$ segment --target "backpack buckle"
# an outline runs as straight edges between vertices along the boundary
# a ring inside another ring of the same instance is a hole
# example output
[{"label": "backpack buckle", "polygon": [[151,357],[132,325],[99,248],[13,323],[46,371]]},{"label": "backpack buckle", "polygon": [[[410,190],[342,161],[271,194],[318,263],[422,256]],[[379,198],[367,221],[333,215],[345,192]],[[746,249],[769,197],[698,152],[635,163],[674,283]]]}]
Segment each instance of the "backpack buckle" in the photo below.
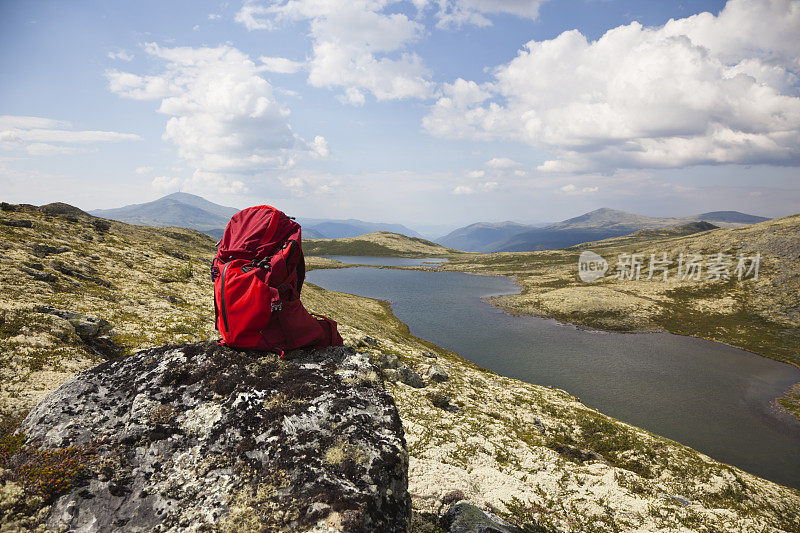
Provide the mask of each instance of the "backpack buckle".
[{"label": "backpack buckle", "polygon": [[254,259],[251,262],[252,267],[257,268],[261,268],[268,272],[271,271],[271,266],[270,262],[271,258],[265,258],[260,260]]}]

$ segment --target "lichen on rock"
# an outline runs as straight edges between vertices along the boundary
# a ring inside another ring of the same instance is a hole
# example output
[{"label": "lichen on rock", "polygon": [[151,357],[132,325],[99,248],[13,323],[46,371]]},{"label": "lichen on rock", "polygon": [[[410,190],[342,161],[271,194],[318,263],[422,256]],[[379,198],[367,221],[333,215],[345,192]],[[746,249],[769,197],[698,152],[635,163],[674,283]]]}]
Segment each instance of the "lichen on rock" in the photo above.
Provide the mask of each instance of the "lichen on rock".
[{"label": "lichen on rock", "polygon": [[269,353],[240,351],[209,342],[156,348],[104,363],[74,376],[32,410],[21,426],[30,439],[52,449],[93,442],[98,457],[92,471],[53,501],[46,518],[46,528],[91,531],[124,529],[167,531],[212,527],[223,530],[306,531],[406,531],[411,510],[407,476],[408,458],[401,421],[391,396],[384,390],[368,357],[344,346],[309,352],[298,351],[283,360]]}]

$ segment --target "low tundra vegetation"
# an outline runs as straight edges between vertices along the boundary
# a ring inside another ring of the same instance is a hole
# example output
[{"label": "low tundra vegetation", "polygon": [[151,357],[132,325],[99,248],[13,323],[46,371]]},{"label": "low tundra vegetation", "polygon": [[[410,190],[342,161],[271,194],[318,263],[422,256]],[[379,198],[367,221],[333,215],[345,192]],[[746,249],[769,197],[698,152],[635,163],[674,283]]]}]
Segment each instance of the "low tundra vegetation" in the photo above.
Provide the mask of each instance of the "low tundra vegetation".
[{"label": "low tundra vegetation", "polygon": [[[339,322],[344,341],[378,362],[392,355],[422,377],[433,363],[447,371],[450,378],[440,383],[425,378],[422,389],[376,375],[395,399],[404,426],[410,459],[409,480],[416,524],[435,532],[435,516],[452,503],[452,494],[534,531],[674,531],[683,528],[700,531],[800,531],[800,493],[717,462],[689,448],[603,415],[562,390],[528,384],[496,375],[448,351],[412,336],[406,326],[394,317],[388,303],[324,290],[306,283],[302,298],[309,310],[327,315]],[[178,228],[148,228],[95,219],[82,213],[50,214],[29,206],[0,212],[0,219],[30,220],[32,227],[0,225],[0,285],[3,291],[0,307],[0,411],[4,413],[0,436],[0,508],[35,517],[35,510],[71,483],[78,482],[86,468],[94,468],[92,447],[44,451],[14,432],[20,416],[71,376],[102,361],[63,319],[36,310],[41,304],[107,320],[113,327],[109,337],[127,353],[159,345],[217,339],[213,324],[212,283],[206,273],[215,250],[213,240],[197,232]],[[565,273],[572,256],[557,253],[469,255],[442,267],[514,275],[523,283],[523,295],[499,303],[522,313],[545,308],[547,291],[570,289],[576,282]],[[327,458],[334,462],[358,456],[358,449],[332,445]],[[646,319],[657,324],[663,299],[678,296],[658,293]],[[155,421],[169,420],[170,412],[156,408],[151,414]],[[783,323],[779,315],[759,312],[763,319]],[[754,290],[753,308],[764,295]],[[762,343],[777,343],[767,335]]]}]

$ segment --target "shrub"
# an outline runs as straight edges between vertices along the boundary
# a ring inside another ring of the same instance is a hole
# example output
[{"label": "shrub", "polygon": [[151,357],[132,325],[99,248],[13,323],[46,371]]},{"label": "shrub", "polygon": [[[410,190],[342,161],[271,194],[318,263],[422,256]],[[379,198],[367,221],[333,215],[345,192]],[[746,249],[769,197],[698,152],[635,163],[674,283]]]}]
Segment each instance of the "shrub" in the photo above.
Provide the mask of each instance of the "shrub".
[{"label": "shrub", "polygon": [[[69,489],[75,482],[88,472],[95,461],[99,440],[87,445],[73,445],[58,449],[44,449],[36,441],[28,441],[26,436],[18,429],[23,417],[14,417],[7,415],[0,415],[0,484],[14,482],[24,490],[25,497],[20,499],[21,505],[46,505],[56,497]],[[15,510],[23,512],[35,512],[36,508]]]}]

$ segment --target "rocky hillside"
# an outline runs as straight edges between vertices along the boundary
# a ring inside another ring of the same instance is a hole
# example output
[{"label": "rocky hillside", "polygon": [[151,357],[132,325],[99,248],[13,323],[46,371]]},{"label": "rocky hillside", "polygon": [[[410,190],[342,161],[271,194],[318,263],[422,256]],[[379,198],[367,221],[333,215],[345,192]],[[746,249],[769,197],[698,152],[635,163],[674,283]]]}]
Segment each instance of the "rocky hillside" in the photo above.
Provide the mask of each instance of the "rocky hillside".
[{"label": "rocky hillside", "polygon": [[[414,531],[460,531],[465,519],[501,530],[499,518],[532,531],[800,531],[800,493],[713,460],[687,447],[605,416],[566,392],[497,376],[447,351],[412,336],[384,302],[324,291],[307,283],[302,296],[308,309],[337,319],[346,344],[371,359],[398,409],[408,448],[408,481]],[[121,443],[111,429],[120,421],[111,416],[90,423],[103,434],[111,433],[111,443],[78,444],[55,452],[24,447],[10,431],[16,423],[7,416],[0,426],[0,528],[52,519],[50,501],[79,516],[80,505],[71,508],[63,497],[85,488],[112,501],[119,480],[123,499],[125,487],[138,487],[144,481],[128,472],[160,469],[159,478],[148,481],[159,491],[174,468],[190,467],[196,458],[189,453],[164,453],[156,466],[148,456],[104,456],[118,442],[126,452],[160,446],[188,446],[164,450],[193,450],[192,440],[176,441],[176,436],[190,436],[186,420],[202,420],[191,438],[219,444],[209,429],[222,422],[236,425],[232,408],[213,422],[218,407],[235,396],[225,388],[232,382],[258,390],[250,375],[267,379],[283,369],[265,360],[235,362],[243,370],[218,381],[219,391],[199,404],[160,395],[164,384],[148,387],[147,351],[120,360],[118,355],[161,346],[217,339],[212,324],[211,285],[207,270],[214,242],[195,231],[172,228],[147,228],[100,220],[59,205],[49,209],[3,205],[0,214],[0,281],[3,289],[0,346],[3,412],[25,413],[78,372],[101,365],[65,387],[111,379],[107,370],[139,369],[118,401],[130,401],[133,407],[125,416],[137,441]],[[227,498],[227,493],[200,494],[208,478],[228,472],[210,463],[188,482],[149,500]],[[24,429],[67,427],[59,409],[70,409],[69,403],[48,401],[53,418],[42,419],[43,406],[29,414]],[[148,352],[156,359],[200,360],[213,354],[201,345]],[[258,446],[272,446],[256,439],[255,447],[221,465],[259,464]],[[248,495],[270,501],[277,497],[262,480]],[[254,413],[267,414],[274,405],[253,405]],[[186,375],[186,387],[193,379],[214,381],[212,372],[207,377]],[[179,390],[179,371],[169,388]],[[200,405],[209,402],[208,420]],[[360,388],[360,379],[343,381]],[[113,461],[95,463],[97,456]]]},{"label": "rocky hillside", "polygon": [[[16,412],[28,409],[74,373],[103,361],[107,357],[165,344],[214,338],[214,329],[208,318],[213,311],[209,290],[209,259],[215,252],[213,240],[197,231],[178,228],[149,228],[96,218],[70,206],[56,204],[40,208],[2,204],[0,214],[0,283],[3,294],[0,305],[0,411]],[[103,329],[84,332],[75,325],[82,322],[103,324]]]},{"label": "rocky hillside", "polygon": [[407,236],[392,232],[379,231],[351,238],[303,240],[303,248],[306,255],[392,256],[397,257],[446,257],[460,252],[420,238]]}]

